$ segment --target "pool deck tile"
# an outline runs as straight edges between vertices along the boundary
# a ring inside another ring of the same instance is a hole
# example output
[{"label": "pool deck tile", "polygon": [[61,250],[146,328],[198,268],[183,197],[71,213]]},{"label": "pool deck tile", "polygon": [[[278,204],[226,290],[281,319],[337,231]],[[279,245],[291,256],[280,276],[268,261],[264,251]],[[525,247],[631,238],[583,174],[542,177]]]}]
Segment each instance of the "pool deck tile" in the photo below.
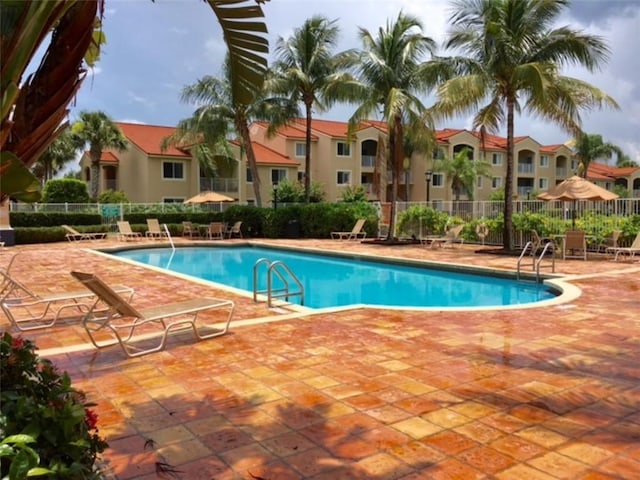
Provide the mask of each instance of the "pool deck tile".
[{"label": "pool deck tile", "polygon": [[[174,479],[359,479],[363,480],[476,478],[552,480],[634,479],[640,469],[640,286],[640,262],[614,262],[596,254],[587,260],[556,261],[556,271],[581,289],[580,296],[567,303],[524,309],[482,311],[356,309],[290,317],[287,310],[272,310],[248,297],[89,252],[91,248],[120,245],[115,241],[64,243],[0,248],[0,266],[6,266],[13,253],[19,252],[10,273],[40,293],[79,289],[69,270],[94,271],[109,283],[135,286],[134,304],[143,307],[204,295],[234,299],[236,307],[229,335],[197,343],[188,335],[171,336],[165,351],[127,360],[118,347],[97,351],[76,319],[63,320],[51,328],[21,334],[35,342],[41,354],[66,371],[96,405],[100,428],[111,446],[103,455],[114,479],[139,480],[162,478],[161,468],[170,468]],[[260,243],[480,266],[513,272],[518,258],[475,252],[481,247],[468,245],[450,249],[431,249],[418,246],[393,247],[332,240],[273,240]],[[12,329],[3,314],[0,329]]]}]

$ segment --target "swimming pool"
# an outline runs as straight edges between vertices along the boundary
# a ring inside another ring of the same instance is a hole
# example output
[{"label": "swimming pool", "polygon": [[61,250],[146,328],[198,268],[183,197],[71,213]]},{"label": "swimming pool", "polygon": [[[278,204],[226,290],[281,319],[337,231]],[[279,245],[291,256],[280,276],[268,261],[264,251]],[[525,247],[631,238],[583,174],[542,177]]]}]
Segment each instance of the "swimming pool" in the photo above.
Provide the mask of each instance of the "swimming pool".
[{"label": "swimming pool", "polygon": [[[547,286],[529,281],[525,282],[500,277],[436,269],[397,263],[373,261],[356,256],[334,256],[287,250],[242,245],[238,246],[200,247],[179,248],[174,251],[166,248],[139,249],[115,252],[114,255],[148,265],[173,271],[250,292],[253,292],[253,266],[261,258],[284,262],[303,283],[305,291],[304,306],[314,308],[337,307],[363,304],[396,307],[493,307],[528,304],[556,298],[557,292]],[[266,290],[266,276],[264,268],[259,279],[258,290]],[[291,302],[297,302],[297,297],[291,297]]]}]

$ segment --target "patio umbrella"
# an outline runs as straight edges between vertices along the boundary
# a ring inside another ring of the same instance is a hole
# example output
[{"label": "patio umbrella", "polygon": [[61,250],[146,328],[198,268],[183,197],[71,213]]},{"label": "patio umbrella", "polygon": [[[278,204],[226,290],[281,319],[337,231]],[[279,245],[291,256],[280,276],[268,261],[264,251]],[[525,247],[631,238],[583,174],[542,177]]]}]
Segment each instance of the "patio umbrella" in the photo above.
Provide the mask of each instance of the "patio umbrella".
[{"label": "patio umbrella", "polygon": [[184,201],[185,204],[193,204],[210,203],[227,202],[231,202],[235,201],[234,199],[225,195],[212,191],[206,191],[198,194]]},{"label": "patio umbrella", "polygon": [[538,195],[536,198],[547,201],[573,201],[572,224],[575,229],[575,205],[578,200],[603,201],[613,200],[620,196],[603,188],[579,176],[572,176],[547,191]]}]

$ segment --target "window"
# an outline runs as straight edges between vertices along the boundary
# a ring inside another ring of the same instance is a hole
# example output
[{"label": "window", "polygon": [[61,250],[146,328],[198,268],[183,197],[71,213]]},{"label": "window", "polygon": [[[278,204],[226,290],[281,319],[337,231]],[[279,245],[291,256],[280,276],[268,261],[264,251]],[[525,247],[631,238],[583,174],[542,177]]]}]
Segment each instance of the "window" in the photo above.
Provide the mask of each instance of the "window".
[{"label": "window", "polygon": [[481,189],[483,185],[483,178],[482,176],[478,176],[477,178],[477,182],[476,184],[477,188]]},{"label": "window", "polygon": [[571,170],[576,171],[577,171],[579,164],[578,160],[574,159],[572,159],[571,162]]},{"label": "window", "polygon": [[277,184],[281,182],[279,181],[285,180],[287,177],[287,173],[286,169],[272,169],[271,172],[271,176],[272,184]]},{"label": "window", "polygon": [[337,142],[337,156],[348,157],[352,156],[351,155],[350,150],[350,144],[343,142]]},{"label": "window", "polygon": [[493,166],[498,166],[502,165],[502,154],[500,153],[493,153],[491,162]]},{"label": "window", "polygon": [[441,160],[445,158],[445,153],[444,149],[440,148],[438,148],[433,150],[433,159],[439,159]]},{"label": "window", "polygon": [[546,155],[541,155],[540,158],[540,167],[548,167],[549,165],[549,157]]},{"label": "window", "polygon": [[184,167],[183,163],[179,162],[170,162],[166,161],[162,163],[163,173],[163,179],[184,179]]},{"label": "window", "polygon": [[538,182],[539,189],[543,190],[547,190],[548,188],[548,179],[546,178],[540,178]]},{"label": "window", "polygon": [[295,146],[295,156],[298,157],[305,157],[306,148],[306,144],[304,143],[296,143]]},{"label": "window", "polygon": [[164,198],[162,202],[165,203],[180,203],[180,204],[184,203],[185,198],[174,198],[168,197],[170,198]]},{"label": "window", "polygon": [[351,172],[349,171],[337,171],[337,184],[340,185],[350,185],[351,183]]},{"label": "window", "polygon": [[440,187],[444,186],[444,175],[441,173],[433,173],[431,181],[431,185],[435,187]]},{"label": "window", "polygon": [[246,171],[246,181],[247,183],[251,183],[253,182],[253,178],[252,174],[251,169],[247,168]]},{"label": "window", "polygon": [[502,187],[502,177],[493,177],[492,180],[492,187],[493,189],[497,189]]},{"label": "window", "polygon": [[303,183],[304,181],[305,176],[305,172],[303,171],[298,171],[297,174],[297,181]]}]

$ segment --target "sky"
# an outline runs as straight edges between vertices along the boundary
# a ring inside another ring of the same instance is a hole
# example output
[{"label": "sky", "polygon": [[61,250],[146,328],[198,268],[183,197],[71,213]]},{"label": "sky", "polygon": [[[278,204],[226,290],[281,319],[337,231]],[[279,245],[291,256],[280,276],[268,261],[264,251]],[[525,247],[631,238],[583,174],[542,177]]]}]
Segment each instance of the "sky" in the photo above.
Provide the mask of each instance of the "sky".
[{"label": "sky", "polygon": [[[195,107],[180,102],[181,89],[206,75],[220,76],[220,67],[226,51],[217,19],[208,5],[200,0],[107,0],[103,27],[107,38],[99,64],[86,78],[71,109],[70,120],[74,121],[81,110],[102,110],[114,120],[159,125],[176,125],[181,119],[189,117]],[[588,133],[599,133],[607,141],[617,145],[634,160],[640,162],[640,61],[638,35],[640,28],[640,0],[575,0],[559,19],[559,24],[600,36],[606,41],[611,51],[609,62],[602,71],[593,73],[581,68],[566,70],[564,74],[586,81],[610,94],[620,106],[620,110],[595,110],[583,114],[583,130]],[[389,21],[396,19],[400,11],[414,15],[423,23],[425,35],[440,43],[446,38],[451,2],[444,0],[270,0],[263,7],[272,50],[278,37],[287,38],[312,15],[321,15],[336,21],[340,29],[340,40],[336,51],[362,47],[358,35],[359,27],[375,32]],[[543,144],[563,143],[571,139],[569,134],[545,120],[524,116],[516,119],[516,135],[528,135]],[[313,112],[317,118],[346,121],[355,107],[343,104],[327,112]],[[471,116],[453,119],[437,124],[437,128],[471,128]],[[433,97],[425,97],[425,105],[430,106]]]}]

